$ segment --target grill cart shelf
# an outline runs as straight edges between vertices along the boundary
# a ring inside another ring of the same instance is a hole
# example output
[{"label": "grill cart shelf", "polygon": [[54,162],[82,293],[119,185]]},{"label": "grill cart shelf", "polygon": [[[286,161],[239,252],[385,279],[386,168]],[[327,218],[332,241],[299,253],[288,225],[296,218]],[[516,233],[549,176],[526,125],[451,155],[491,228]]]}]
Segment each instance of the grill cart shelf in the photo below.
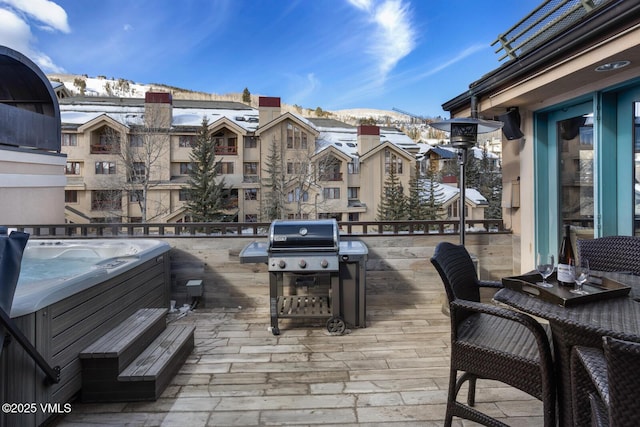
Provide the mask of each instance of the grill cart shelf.
[{"label": "grill cart shelf", "polygon": [[298,318],[327,319],[327,330],[332,333],[342,334],[348,325],[355,327],[365,327],[365,278],[366,260],[368,251],[365,245],[358,241],[340,242],[336,220],[296,221],[284,221],[276,220],[270,225],[269,242],[253,242],[245,247],[240,254],[240,263],[267,263],[269,273],[271,332],[278,336],[280,332],[278,318]]}]

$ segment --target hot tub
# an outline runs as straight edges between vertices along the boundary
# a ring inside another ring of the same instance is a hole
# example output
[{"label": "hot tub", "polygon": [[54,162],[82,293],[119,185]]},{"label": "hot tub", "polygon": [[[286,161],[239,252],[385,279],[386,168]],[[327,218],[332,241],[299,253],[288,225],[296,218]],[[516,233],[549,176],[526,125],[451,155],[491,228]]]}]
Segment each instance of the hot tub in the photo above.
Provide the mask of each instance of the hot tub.
[{"label": "hot tub", "polygon": [[[60,383],[51,385],[45,384],[45,376],[16,342],[11,342],[4,350],[0,358],[0,399],[5,402],[66,403],[79,392],[81,385],[80,363],[78,353],[140,308],[151,307],[168,307],[170,290],[169,245],[161,240],[147,239],[109,239],[53,240],[29,240],[23,255],[20,276],[9,315],[51,367],[60,366]],[[37,411],[33,414],[0,414],[0,425],[38,425],[54,414]]]},{"label": "hot tub", "polygon": [[106,239],[102,240],[30,240],[27,244],[23,256],[20,275],[11,310],[11,317],[17,317],[34,312],[76,293],[82,291],[167,252],[170,246],[162,241],[149,239],[127,240]]}]

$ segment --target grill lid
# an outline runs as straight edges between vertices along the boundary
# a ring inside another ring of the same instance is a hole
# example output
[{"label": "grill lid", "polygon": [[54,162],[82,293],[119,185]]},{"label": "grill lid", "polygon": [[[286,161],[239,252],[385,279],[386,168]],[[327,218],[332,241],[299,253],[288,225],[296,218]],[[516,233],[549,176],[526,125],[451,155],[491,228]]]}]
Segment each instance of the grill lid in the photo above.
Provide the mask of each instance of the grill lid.
[{"label": "grill lid", "polygon": [[268,251],[292,251],[296,250],[313,251],[333,251],[337,252],[339,249],[339,237],[337,221],[334,219],[327,219],[325,220],[276,220],[271,223],[269,234],[269,244]]}]

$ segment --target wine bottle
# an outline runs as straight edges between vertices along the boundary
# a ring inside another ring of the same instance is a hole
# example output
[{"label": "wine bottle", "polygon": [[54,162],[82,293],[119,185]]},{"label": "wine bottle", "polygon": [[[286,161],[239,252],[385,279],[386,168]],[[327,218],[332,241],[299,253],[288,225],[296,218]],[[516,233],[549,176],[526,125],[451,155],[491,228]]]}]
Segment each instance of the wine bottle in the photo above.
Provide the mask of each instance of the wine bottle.
[{"label": "wine bottle", "polygon": [[557,276],[558,284],[566,286],[573,286],[574,282],[574,266],[575,258],[573,249],[571,244],[570,233],[570,225],[565,225],[565,230],[563,238],[561,242],[558,259]]}]

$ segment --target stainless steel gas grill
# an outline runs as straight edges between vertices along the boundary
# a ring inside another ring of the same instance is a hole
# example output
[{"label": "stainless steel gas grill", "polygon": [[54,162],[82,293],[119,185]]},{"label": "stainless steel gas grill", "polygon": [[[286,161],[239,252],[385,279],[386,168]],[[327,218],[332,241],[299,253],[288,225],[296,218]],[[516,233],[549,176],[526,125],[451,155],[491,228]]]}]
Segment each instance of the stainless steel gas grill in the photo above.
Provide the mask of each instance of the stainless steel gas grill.
[{"label": "stainless steel gas grill", "polygon": [[271,330],[274,335],[280,334],[278,318],[304,318],[327,319],[326,325],[329,332],[342,334],[346,328],[345,315],[352,326],[364,327],[364,274],[367,251],[366,246],[359,242],[340,242],[339,238],[338,223],[334,220],[293,221],[277,220],[270,225],[268,244],[255,242],[244,248],[240,255],[240,263],[267,262],[269,275]]}]

